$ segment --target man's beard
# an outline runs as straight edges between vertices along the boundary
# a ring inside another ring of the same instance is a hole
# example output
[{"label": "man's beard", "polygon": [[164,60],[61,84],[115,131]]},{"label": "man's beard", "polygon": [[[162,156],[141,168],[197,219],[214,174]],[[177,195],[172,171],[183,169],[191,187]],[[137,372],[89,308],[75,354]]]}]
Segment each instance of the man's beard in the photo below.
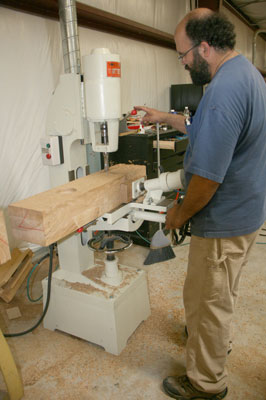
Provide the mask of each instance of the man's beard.
[{"label": "man's beard", "polygon": [[209,69],[209,64],[202,58],[198,52],[198,48],[193,51],[194,58],[192,66],[190,67],[186,64],[185,69],[189,71],[193,84],[200,86],[204,85],[210,82],[211,80],[211,75]]}]

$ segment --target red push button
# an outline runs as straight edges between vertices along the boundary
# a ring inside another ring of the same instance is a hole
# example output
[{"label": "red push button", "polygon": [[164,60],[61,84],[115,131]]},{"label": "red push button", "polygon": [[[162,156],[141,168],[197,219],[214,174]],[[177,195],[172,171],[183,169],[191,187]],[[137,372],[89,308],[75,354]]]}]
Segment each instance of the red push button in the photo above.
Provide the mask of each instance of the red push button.
[{"label": "red push button", "polygon": [[46,153],[46,158],[49,159],[51,159],[51,154],[49,152],[47,155]]}]

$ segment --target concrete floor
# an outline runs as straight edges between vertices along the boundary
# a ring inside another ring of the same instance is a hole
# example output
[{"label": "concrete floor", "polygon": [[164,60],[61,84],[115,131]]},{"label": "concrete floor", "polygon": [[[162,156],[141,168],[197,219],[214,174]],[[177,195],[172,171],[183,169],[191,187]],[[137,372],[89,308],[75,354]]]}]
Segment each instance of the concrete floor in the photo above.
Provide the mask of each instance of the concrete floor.
[{"label": "concrete floor", "polygon": [[[21,373],[24,385],[25,395],[22,399],[29,400],[145,400],[166,400],[170,398],[162,391],[161,382],[166,375],[183,374],[185,370],[185,356],[184,313],[182,299],[182,289],[185,278],[188,252],[188,244],[174,248],[176,259],[145,267],[143,262],[149,249],[135,245],[119,255],[121,264],[142,268],[147,271],[152,315],[140,325],[129,339],[127,346],[119,356],[108,354],[101,347],[58,331],[49,331],[40,326],[33,332],[21,337],[8,339],[8,342]],[[234,338],[233,351],[228,358],[229,388],[228,400],[266,400],[266,345],[265,341],[266,321],[266,244],[256,244],[247,267],[243,273],[240,295],[234,321]],[[24,285],[14,300],[8,306],[0,299],[0,326],[3,331],[15,332],[27,329],[35,323],[42,310],[41,302],[29,303]],[[40,281],[47,273],[47,264],[44,263],[33,279],[32,297],[37,298],[41,293]],[[18,306],[22,316],[9,321],[6,310]],[[0,373],[0,391],[6,388]],[[258,237],[257,242],[266,242],[266,237]]]}]

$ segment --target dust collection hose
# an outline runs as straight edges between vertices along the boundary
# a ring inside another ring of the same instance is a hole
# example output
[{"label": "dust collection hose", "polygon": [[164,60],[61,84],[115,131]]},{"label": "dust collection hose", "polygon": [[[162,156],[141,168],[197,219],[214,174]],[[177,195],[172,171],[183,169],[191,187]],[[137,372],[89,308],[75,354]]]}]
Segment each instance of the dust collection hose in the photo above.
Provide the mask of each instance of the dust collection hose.
[{"label": "dust collection hose", "polygon": [[184,171],[185,170],[181,169],[174,172],[167,172],[160,174],[159,178],[149,179],[140,183],[140,190],[145,190],[149,191],[156,190],[161,190],[164,192],[169,192],[173,190],[179,189],[183,189],[185,186],[185,180]]},{"label": "dust collection hose", "polygon": [[47,312],[49,306],[51,290],[52,273],[53,265],[53,251],[55,244],[53,244],[49,246],[49,267],[48,276],[47,295],[45,307],[42,314],[40,318],[34,326],[25,331],[14,333],[4,334],[4,337],[8,338],[11,337],[16,337],[24,335],[31,332],[38,327],[44,318]]}]

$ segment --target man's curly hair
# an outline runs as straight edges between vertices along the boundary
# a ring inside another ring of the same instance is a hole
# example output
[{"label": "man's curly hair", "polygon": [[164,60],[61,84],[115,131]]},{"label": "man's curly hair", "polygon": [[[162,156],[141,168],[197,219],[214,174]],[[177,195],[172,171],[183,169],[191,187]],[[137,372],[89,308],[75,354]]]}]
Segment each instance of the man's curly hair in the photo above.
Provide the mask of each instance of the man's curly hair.
[{"label": "man's curly hair", "polygon": [[213,13],[209,15],[202,17],[193,17],[189,19],[186,25],[186,34],[195,45],[205,41],[211,46],[218,50],[233,49],[235,45],[235,41],[236,35],[234,29],[234,25],[229,21],[225,15],[218,13]]}]

